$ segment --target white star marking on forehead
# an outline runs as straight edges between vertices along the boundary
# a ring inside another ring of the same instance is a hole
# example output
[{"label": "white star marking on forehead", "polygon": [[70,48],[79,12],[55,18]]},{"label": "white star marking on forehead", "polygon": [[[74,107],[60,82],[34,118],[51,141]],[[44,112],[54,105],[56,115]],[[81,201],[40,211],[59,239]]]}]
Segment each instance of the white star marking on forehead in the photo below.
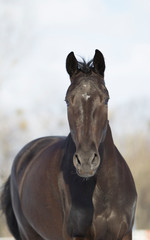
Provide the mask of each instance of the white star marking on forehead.
[{"label": "white star marking on forehead", "polygon": [[86,93],[85,93],[81,95],[83,96],[82,97],[87,101],[90,97],[91,96]]}]

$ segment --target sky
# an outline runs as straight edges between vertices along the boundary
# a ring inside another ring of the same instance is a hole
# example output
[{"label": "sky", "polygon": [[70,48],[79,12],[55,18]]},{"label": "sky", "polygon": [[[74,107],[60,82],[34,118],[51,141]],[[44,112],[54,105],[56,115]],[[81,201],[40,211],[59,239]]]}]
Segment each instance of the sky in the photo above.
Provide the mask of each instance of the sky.
[{"label": "sky", "polygon": [[110,96],[109,106],[113,108],[125,103],[139,100],[150,101],[150,13],[150,0],[128,0],[124,1],[114,0],[49,0],[1,0],[0,5],[0,105],[3,110],[10,113],[18,109],[22,109],[25,111],[48,111],[52,114],[60,114],[67,110],[64,102],[66,90],[70,83],[65,67],[65,61],[69,52],[74,51],[77,58],[84,57],[87,61],[94,57],[95,49],[99,49],[104,55],[106,65],[105,80]]}]

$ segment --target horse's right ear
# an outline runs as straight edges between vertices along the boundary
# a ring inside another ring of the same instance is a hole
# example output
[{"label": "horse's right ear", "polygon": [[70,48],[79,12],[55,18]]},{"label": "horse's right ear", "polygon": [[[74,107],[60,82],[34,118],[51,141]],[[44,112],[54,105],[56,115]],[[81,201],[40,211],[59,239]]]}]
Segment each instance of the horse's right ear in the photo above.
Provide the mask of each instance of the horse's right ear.
[{"label": "horse's right ear", "polygon": [[70,52],[67,57],[66,62],[66,69],[68,73],[70,76],[71,77],[78,69],[78,63],[75,57],[74,52]]},{"label": "horse's right ear", "polygon": [[96,72],[102,75],[103,76],[104,76],[105,66],[105,61],[103,55],[100,51],[96,49],[95,52],[95,54],[93,60],[94,68],[95,72]]}]

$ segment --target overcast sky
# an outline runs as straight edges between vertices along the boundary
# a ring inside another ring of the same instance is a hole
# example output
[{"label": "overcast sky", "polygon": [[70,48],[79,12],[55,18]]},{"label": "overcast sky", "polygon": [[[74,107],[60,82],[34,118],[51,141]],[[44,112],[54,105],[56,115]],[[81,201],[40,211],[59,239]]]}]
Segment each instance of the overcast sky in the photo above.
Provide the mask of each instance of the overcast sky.
[{"label": "overcast sky", "polygon": [[69,78],[65,69],[65,60],[67,55],[70,51],[74,51],[77,57],[81,56],[88,60],[92,58],[96,49],[98,49],[104,54],[106,65],[105,81],[110,94],[110,106],[114,107],[127,101],[143,99],[150,99],[150,0],[127,0],[125,1],[115,0],[33,0],[0,0],[0,97],[1,105],[10,111],[16,109],[27,109],[39,107],[43,108],[48,105],[49,111],[60,111],[65,105],[64,103],[65,93],[69,84]]}]

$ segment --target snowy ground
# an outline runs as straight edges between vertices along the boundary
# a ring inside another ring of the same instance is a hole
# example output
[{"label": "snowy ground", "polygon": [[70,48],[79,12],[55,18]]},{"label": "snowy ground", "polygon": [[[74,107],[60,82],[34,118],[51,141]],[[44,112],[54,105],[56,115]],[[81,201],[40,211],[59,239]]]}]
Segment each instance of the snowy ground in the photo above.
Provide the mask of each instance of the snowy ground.
[{"label": "snowy ground", "polygon": [[[135,230],[133,233],[133,240],[150,240],[150,230]],[[13,240],[13,238],[0,238],[0,240]]]}]

